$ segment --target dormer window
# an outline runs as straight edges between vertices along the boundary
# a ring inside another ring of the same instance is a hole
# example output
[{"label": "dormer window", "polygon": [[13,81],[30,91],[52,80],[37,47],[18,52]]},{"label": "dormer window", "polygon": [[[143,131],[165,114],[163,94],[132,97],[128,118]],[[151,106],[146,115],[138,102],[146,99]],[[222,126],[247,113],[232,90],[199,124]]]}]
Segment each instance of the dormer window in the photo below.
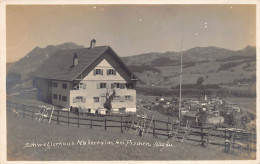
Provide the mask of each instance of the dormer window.
[{"label": "dormer window", "polygon": [[94,69],[93,72],[94,75],[103,75],[103,69]]},{"label": "dormer window", "polygon": [[107,71],[107,75],[116,75],[116,70],[112,69],[108,69]]},{"label": "dormer window", "polygon": [[84,83],[80,83],[79,86],[79,88],[84,89],[86,89],[86,84]]}]

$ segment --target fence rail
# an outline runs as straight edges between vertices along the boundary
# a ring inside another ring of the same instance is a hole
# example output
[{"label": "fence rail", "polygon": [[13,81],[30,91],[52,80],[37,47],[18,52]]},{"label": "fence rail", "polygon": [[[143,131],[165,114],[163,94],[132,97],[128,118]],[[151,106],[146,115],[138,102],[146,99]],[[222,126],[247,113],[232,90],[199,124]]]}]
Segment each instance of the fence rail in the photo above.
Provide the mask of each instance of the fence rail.
[{"label": "fence rail", "polygon": [[[205,143],[213,145],[223,146],[226,152],[230,152],[235,149],[243,149],[251,152],[256,150],[256,134],[251,132],[246,132],[240,131],[240,132],[224,129],[213,129],[209,127],[190,126],[187,139],[185,138],[188,141],[194,142],[199,144],[204,145]],[[68,111],[54,110],[51,119],[51,121],[58,124],[63,123],[69,125],[71,124],[79,126],[86,126],[91,128],[96,127],[100,127],[106,130],[109,128],[119,128],[122,133],[127,129],[137,130],[137,128],[129,126],[133,123],[130,119],[136,115],[129,114],[97,115],[90,113],[76,112],[78,113]],[[169,139],[172,138],[172,132],[174,132],[174,126],[168,117],[168,121],[158,120],[146,118],[148,127],[152,131],[146,130],[145,132],[154,136],[163,136]],[[8,112],[16,109],[20,116],[35,119],[41,108],[33,106],[11,102],[7,102],[7,108]],[[187,128],[185,124],[181,124],[179,129],[176,135],[175,138],[179,139],[183,139],[185,137],[176,136],[179,135],[183,135],[187,132]],[[43,119],[48,119],[49,121],[50,117],[44,117]],[[238,145],[236,144],[241,143]]]}]

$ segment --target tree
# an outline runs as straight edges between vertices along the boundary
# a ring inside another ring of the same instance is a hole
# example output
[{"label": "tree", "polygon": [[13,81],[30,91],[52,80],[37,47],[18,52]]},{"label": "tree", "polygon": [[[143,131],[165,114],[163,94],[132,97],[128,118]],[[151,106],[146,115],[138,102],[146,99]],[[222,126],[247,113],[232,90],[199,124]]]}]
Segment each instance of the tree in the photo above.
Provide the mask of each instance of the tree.
[{"label": "tree", "polygon": [[112,105],[111,101],[112,101],[114,96],[116,95],[115,90],[112,91],[114,92],[110,95],[109,96],[108,91],[106,95],[106,100],[104,104],[104,108],[105,108],[109,111],[111,111],[112,107]]},{"label": "tree", "polygon": [[200,110],[197,114],[197,118],[198,124],[201,128],[206,122],[207,118],[207,113],[201,109]]},{"label": "tree", "polygon": [[203,77],[199,77],[196,82],[197,85],[202,85],[203,81],[204,83],[204,78]]},{"label": "tree", "polygon": [[109,112],[112,108],[111,99],[107,98],[104,104],[104,108],[106,108]]},{"label": "tree", "polygon": [[225,120],[227,124],[231,126],[232,128],[234,126],[235,122],[234,116],[233,113],[228,113],[226,117],[226,120]]}]

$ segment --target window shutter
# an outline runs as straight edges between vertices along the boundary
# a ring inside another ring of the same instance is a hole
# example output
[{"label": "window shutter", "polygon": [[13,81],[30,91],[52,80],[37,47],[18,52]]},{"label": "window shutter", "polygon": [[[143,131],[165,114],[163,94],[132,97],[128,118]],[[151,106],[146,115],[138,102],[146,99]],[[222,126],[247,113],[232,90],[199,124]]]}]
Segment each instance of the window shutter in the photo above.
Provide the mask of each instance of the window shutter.
[{"label": "window shutter", "polygon": [[100,87],[100,83],[97,83],[97,89],[101,88]]},{"label": "window shutter", "polygon": [[106,83],[106,88],[109,89],[109,83]]},{"label": "window shutter", "polygon": [[114,68],[114,75],[116,75],[116,70]]},{"label": "window shutter", "polygon": [[133,101],[133,96],[130,96],[130,101]]},{"label": "window shutter", "polygon": [[107,75],[109,75],[109,69],[107,69]]},{"label": "window shutter", "polygon": [[76,97],[73,97],[73,103],[76,103]]},{"label": "window shutter", "polygon": [[111,89],[115,88],[114,87],[114,83],[111,83]]},{"label": "window shutter", "polygon": [[83,83],[83,89],[86,89],[86,85],[87,84]]},{"label": "window shutter", "polygon": [[100,70],[101,75],[103,75],[103,69]]},{"label": "window shutter", "polygon": [[93,70],[93,75],[96,75],[96,69]]},{"label": "window shutter", "polygon": [[123,90],[123,85],[125,84],[121,83],[119,85],[121,90],[122,88]]},{"label": "window shutter", "polygon": [[86,101],[86,97],[82,97],[82,102],[85,103]]}]

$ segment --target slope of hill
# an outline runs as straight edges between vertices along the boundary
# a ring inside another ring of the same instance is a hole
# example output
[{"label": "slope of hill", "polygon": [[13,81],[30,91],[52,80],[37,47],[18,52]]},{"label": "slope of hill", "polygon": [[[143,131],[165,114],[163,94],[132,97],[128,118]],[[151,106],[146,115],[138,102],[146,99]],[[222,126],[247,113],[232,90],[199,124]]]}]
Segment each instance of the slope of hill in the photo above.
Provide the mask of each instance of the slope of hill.
[{"label": "slope of hill", "polygon": [[20,75],[22,79],[28,78],[29,75],[33,72],[38,69],[41,64],[58,50],[63,50],[80,48],[84,48],[84,46],[80,46],[74,43],[70,42],[69,42],[67,43],[66,43],[54,46],[53,45],[49,45],[44,48],[36,47],[26,55],[18,61],[12,64],[8,69],[8,73],[13,73],[18,74]]},{"label": "slope of hill", "polygon": [[[118,129],[110,128],[106,130],[99,128],[79,127],[71,125],[59,125],[52,121],[51,124],[44,122],[38,122],[34,121],[29,118],[16,117],[10,112],[7,113],[7,159],[13,161],[73,161],[80,161],[78,160],[92,161],[133,160],[221,160],[256,159],[253,157],[248,157],[243,155],[237,156],[225,153],[223,153],[221,149],[214,147],[205,148],[186,143],[172,142],[173,147],[154,146],[156,142],[166,144],[168,140],[150,137],[144,137],[142,138],[138,136],[122,134]],[[126,141],[130,141],[138,143],[142,143],[146,142],[153,146],[132,145],[130,144],[126,145]],[[109,142],[114,144],[98,144],[98,142]],[[87,143],[80,144],[83,140]],[[71,145],[73,141],[75,145]]]}]

